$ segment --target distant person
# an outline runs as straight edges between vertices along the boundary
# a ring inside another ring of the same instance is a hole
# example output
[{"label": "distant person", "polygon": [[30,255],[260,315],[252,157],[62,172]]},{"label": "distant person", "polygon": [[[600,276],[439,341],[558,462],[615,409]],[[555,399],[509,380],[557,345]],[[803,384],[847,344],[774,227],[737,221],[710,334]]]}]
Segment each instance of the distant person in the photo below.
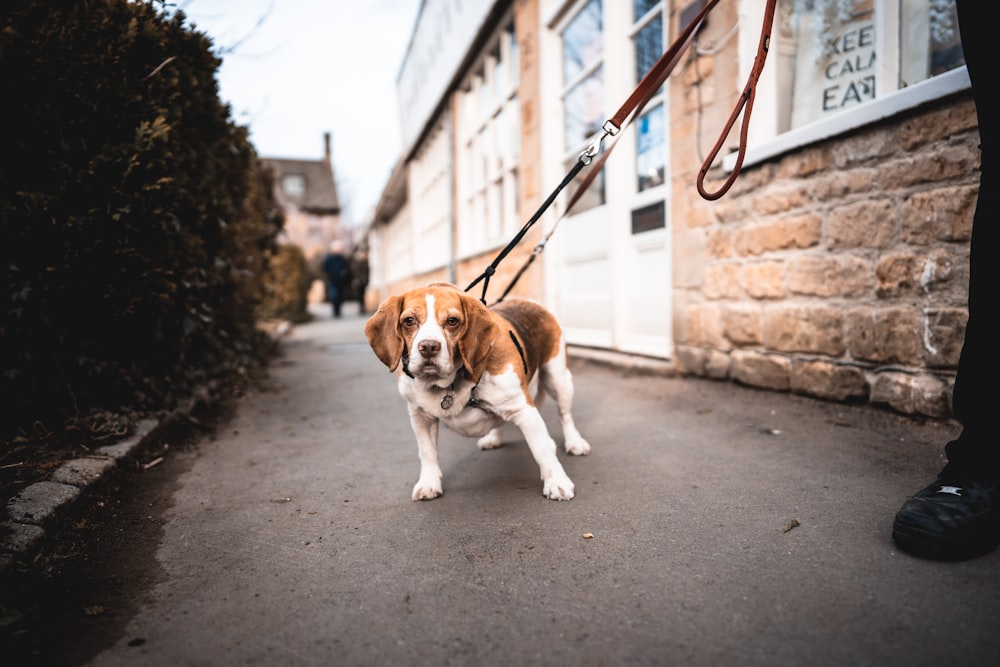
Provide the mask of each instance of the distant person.
[{"label": "distant person", "polygon": [[344,243],[338,240],[331,242],[329,251],[324,258],[322,264],[322,269],[326,277],[327,300],[332,304],[332,315],[338,319],[341,315],[342,306],[347,296],[347,291],[351,283],[351,272],[350,265],[344,251]]},{"label": "distant person", "polygon": [[368,252],[359,246],[352,255],[351,262],[352,284],[354,290],[354,294],[359,304],[359,312],[363,314],[366,312],[365,299],[365,294],[369,281],[369,273]]},{"label": "distant person", "polygon": [[947,462],[935,481],[906,500],[894,519],[892,537],[900,549],[921,557],[944,560],[971,558],[990,552],[1000,543],[1000,443],[994,430],[995,388],[1000,372],[995,314],[990,311],[996,297],[993,291],[1000,282],[999,263],[991,253],[1000,247],[1000,188],[998,184],[998,122],[1000,115],[996,94],[997,70],[993,48],[993,3],[957,0],[959,29],[978,119],[981,159],[980,187],[971,233],[968,307],[969,315],[953,391],[954,415],[963,427],[959,437],[946,445]]}]

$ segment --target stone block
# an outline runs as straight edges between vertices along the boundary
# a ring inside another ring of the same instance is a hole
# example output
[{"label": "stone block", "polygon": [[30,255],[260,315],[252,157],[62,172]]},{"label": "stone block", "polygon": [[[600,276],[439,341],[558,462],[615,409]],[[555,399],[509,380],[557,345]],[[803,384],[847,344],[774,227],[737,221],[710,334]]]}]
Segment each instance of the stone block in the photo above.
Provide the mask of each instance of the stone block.
[{"label": "stone block", "polygon": [[736,305],[722,308],[722,319],[724,330],[724,335],[734,344],[738,346],[755,345],[761,343],[761,329],[762,313],[760,307],[755,306]]},{"label": "stone block", "polygon": [[107,471],[115,466],[115,460],[106,457],[77,459],[64,463],[52,474],[51,481],[83,488],[99,480]]},{"label": "stone block", "polygon": [[847,345],[851,356],[855,359],[882,364],[899,364],[911,366],[918,366],[922,363],[924,354],[923,329],[923,314],[916,308],[901,307],[884,309],[856,309],[847,314]]},{"label": "stone block", "polygon": [[730,378],[747,385],[781,391],[788,391],[790,387],[789,371],[791,362],[785,357],[749,351],[734,351],[731,355]]},{"label": "stone block", "polygon": [[112,445],[101,447],[97,449],[97,453],[117,460],[123,457],[132,455],[143,443],[146,437],[150,436],[158,424],[158,421],[153,419],[145,419],[140,422],[133,434],[124,440]]},{"label": "stone block", "polygon": [[891,201],[886,198],[849,203],[831,208],[827,218],[824,238],[829,249],[857,248],[889,248],[895,240],[895,212]]},{"label": "stone block", "polygon": [[845,352],[843,313],[839,308],[830,306],[804,306],[780,306],[769,308],[765,311],[763,325],[763,342],[767,348],[783,352],[817,353],[838,357]]},{"label": "stone block", "polygon": [[45,532],[43,528],[37,525],[21,523],[14,521],[5,521],[0,524],[0,551],[19,553],[27,551],[37,543],[44,536]]},{"label": "stone block", "polygon": [[833,401],[864,401],[868,397],[869,389],[865,374],[860,368],[822,361],[793,361],[790,370],[791,391]]},{"label": "stone block", "polygon": [[63,506],[76,498],[81,493],[77,487],[50,481],[43,481],[32,484],[21,491],[7,502],[7,513],[10,519],[17,522],[40,525]]},{"label": "stone block", "polygon": [[802,295],[826,297],[855,297],[862,296],[870,292],[875,282],[871,263],[865,258],[848,254],[834,255],[799,255],[788,260],[785,278],[785,284],[789,292]]},{"label": "stone block", "polygon": [[748,264],[743,268],[742,283],[747,294],[756,299],[779,299],[786,296],[785,281],[785,272],[784,261],[768,261]]},{"label": "stone block", "polygon": [[918,245],[929,245],[937,241],[952,242],[968,242],[971,238],[972,222],[976,206],[979,188],[978,184],[970,185],[951,185],[926,192],[918,192],[907,198],[900,206],[900,215],[902,224],[901,240],[907,243]]},{"label": "stone block", "polygon": [[925,374],[915,375],[897,372],[885,372],[877,375],[872,385],[870,401],[875,404],[884,404],[902,413],[924,415],[936,418],[945,418],[950,416],[951,410],[950,406],[951,384],[933,376]]}]

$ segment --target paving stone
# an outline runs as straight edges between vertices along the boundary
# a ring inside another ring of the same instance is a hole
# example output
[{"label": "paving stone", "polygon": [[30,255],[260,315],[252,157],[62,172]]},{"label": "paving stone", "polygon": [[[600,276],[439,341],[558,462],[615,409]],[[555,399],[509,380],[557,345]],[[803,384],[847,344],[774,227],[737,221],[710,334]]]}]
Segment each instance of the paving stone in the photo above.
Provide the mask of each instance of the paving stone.
[{"label": "paving stone", "polygon": [[80,493],[80,489],[74,486],[50,481],[41,481],[28,486],[8,501],[7,506],[7,513],[10,519],[18,523],[40,524],[62,506],[76,498]]},{"label": "paving stone", "polygon": [[134,434],[128,438],[118,443],[98,448],[97,452],[117,460],[129,455],[133,453],[158,424],[157,420],[147,419],[140,422]]},{"label": "paving stone", "polygon": [[13,552],[25,552],[44,536],[45,530],[39,526],[11,521],[0,522],[0,551]]},{"label": "paving stone", "polygon": [[52,474],[51,481],[63,484],[68,484],[79,488],[83,488],[99,480],[107,471],[115,465],[115,461],[111,458],[103,457],[97,457],[76,459],[63,464]]}]

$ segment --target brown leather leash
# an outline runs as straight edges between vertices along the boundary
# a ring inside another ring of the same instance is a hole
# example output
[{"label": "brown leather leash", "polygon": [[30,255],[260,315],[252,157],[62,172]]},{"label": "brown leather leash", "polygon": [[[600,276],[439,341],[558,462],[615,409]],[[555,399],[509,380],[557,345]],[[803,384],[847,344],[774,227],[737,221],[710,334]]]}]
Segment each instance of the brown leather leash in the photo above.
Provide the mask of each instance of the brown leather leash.
[{"label": "brown leather leash", "polygon": [[[718,199],[726,194],[740,173],[746,152],[750,118],[758,81],[763,70],[770,43],[770,38],[775,10],[776,0],[767,0],[760,38],[754,62],[745,87],[718,139],[701,166],[697,180],[697,188],[700,195],[705,199],[710,201]],[[739,146],[735,163],[732,171],[727,179],[716,192],[707,192],[704,186],[704,181],[712,163],[716,158],[741,111],[745,114],[741,127]]]},{"label": "brown leather leash", "polygon": [[[667,79],[692,41],[710,11],[718,4],[719,0],[706,0],[704,6],[644,76],[615,114],[605,122],[600,134],[580,156],[568,173],[521,229],[485,270],[464,291],[469,291],[482,280],[483,286],[481,301],[485,304],[489,282],[501,261],[508,255],[567,185],[576,177],[585,166],[593,164],[568,201],[566,208],[514,277],[496,303],[503,300],[546,245],[559,223],[569,212],[592,183],[617,144],[622,130],[641,114],[645,106]],[[718,140],[700,168],[697,183],[698,192],[706,200],[717,200],[728,191],[739,175],[745,155],[750,116],[758,82],[763,68],[769,46],[776,0],[767,0],[759,45],[747,83],[733,111]],[[710,193],[704,189],[704,179],[740,113],[745,108],[736,163],[730,176],[716,192]],[[610,136],[615,138],[601,154],[602,142]]]}]

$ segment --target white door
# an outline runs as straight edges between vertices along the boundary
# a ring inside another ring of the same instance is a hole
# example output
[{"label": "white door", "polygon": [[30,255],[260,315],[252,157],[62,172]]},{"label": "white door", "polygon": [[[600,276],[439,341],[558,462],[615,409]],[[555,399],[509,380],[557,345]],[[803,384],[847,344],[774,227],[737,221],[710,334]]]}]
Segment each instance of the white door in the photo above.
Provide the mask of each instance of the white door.
[{"label": "white door", "polygon": [[[606,204],[562,220],[546,249],[550,256],[546,271],[550,287],[550,300],[562,323],[568,343],[668,359],[672,350],[671,323],[670,240],[668,227],[656,221],[665,215],[666,204],[663,200],[631,209],[628,201],[616,203],[613,197]],[[645,229],[644,224],[657,226]]]},{"label": "white door", "polygon": [[[624,131],[599,176],[568,217],[562,219],[547,248],[546,279],[547,297],[561,319],[569,343],[668,359],[672,355],[670,229],[667,218],[669,131],[665,85],[647,104],[643,111]],[[630,94],[641,77],[662,53],[667,32],[666,3],[649,0],[633,3],[619,3],[606,0],[577,0],[566,5],[560,19],[554,22],[545,62],[552,63],[544,89],[561,91],[558,99],[543,98],[543,106],[550,104],[552,111],[542,115],[554,121],[561,131],[542,134],[546,155],[558,155],[562,169],[547,168],[549,182],[557,182],[611,114]]]}]

